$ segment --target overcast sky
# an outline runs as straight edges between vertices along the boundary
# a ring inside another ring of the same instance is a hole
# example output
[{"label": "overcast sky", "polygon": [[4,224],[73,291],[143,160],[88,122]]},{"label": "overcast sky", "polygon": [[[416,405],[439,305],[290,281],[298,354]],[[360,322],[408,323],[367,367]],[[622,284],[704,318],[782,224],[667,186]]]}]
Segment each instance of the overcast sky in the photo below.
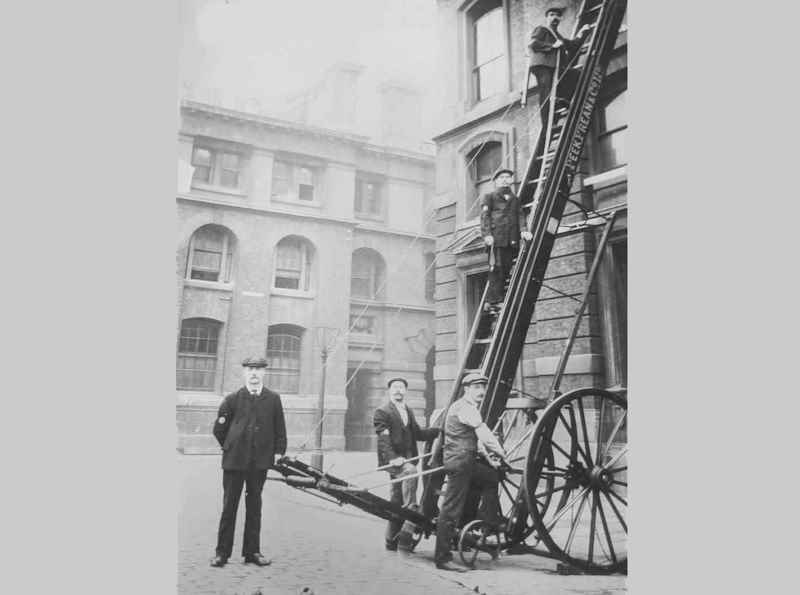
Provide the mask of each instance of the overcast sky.
[{"label": "overcast sky", "polygon": [[[179,57],[179,84],[183,94],[231,105],[237,100],[255,98],[263,105],[314,83],[328,67],[340,60],[356,62],[366,66],[361,79],[370,86],[388,78],[399,78],[412,82],[424,90],[431,88],[435,80],[435,16],[436,0],[293,0],[179,0],[181,32],[181,47]],[[431,111],[426,107],[426,123]]]}]

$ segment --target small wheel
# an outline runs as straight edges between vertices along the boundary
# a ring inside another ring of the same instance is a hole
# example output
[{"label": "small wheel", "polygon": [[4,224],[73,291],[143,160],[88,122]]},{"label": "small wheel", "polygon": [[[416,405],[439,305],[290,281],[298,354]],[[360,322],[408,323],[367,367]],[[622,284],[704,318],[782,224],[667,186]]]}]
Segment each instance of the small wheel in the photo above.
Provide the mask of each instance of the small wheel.
[{"label": "small wheel", "polygon": [[[499,534],[490,532],[485,522],[479,519],[472,521],[463,527],[460,533],[458,541],[458,550],[460,558],[465,565],[474,568],[477,560],[481,558],[496,560],[502,547],[502,543]],[[493,539],[497,541],[494,543],[489,543]]]},{"label": "small wheel", "polygon": [[563,395],[554,400],[544,412],[534,432],[525,469],[525,494],[537,535],[552,553],[568,564],[586,571],[602,573],[625,572],[627,568],[627,398],[618,393],[594,388],[583,388]]}]

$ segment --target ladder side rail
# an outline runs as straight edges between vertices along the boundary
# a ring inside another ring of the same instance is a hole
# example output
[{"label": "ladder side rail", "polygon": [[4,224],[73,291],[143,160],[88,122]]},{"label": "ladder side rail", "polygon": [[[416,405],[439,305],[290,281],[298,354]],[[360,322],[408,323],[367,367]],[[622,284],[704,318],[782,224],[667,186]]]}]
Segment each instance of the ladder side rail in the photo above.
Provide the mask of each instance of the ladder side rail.
[{"label": "ladder side rail", "polygon": [[[509,390],[509,369],[516,367],[527,330],[555,238],[555,229],[550,233],[547,226],[560,221],[569,194],[568,189],[576,169],[596,100],[624,12],[625,0],[610,0],[602,9],[596,25],[586,64],[581,72],[574,97],[578,98],[567,115],[562,136],[570,139],[569,143],[560,143],[551,167],[551,173],[545,181],[544,204],[534,214],[532,224],[534,236],[528,247],[522,250],[508,290],[510,294],[504,314],[498,322],[497,339],[492,345],[485,361],[489,379],[487,391],[490,396],[484,404],[483,411],[487,423],[492,421],[502,409]],[[578,129],[578,123],[583,125],[582,131]]]}]

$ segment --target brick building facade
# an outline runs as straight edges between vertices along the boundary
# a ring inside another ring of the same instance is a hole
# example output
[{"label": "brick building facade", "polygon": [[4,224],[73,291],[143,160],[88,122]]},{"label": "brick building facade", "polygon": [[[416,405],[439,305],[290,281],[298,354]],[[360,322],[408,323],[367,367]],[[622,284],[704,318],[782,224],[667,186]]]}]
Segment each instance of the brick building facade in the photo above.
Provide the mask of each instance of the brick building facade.
[{"label": "brick building facade", "polygon": [[[435,193],[438,210],[437,225],[435,379],[437,405],[442,405],[448,398],[487,273],[486,257],[479,231],[478,198],[492,186],[491,175],[500,165],[515,169],[520,180],[540,130],[535,87],[529,90],[527,108],[521,108],[519,101],[527,66],[525,50],[532,27],[544,22],[544,10],[552,2],[539,0],[437,0],[443,101],[440,131],[434,140],[437,144]],[[627,66],[627,27],[623,24],[597,105],[591,134],[587,140],[579,173],[575,178],[572,198],[586,208],[603,212],[623,208],[610,240],[561,385],[562,391],[583,386],[626,385],[627,352],[626,333],[627,256],[627,162],[625,153]],[[559,356],[568,335],[577,302],[594,255],[599,232],[589,232],[557,239],[544,283],[555,290],[543,288],[530,326],[518,372],[517,387],[534,395],[547,396]],[[559,3],[567,8],[559,30],[569,37],[581,2],[574,0]],[[569,204],[563,222],[568,223],[584,218],[577,206]]]},{"label": "brick building facade", "polygon": [[[327,448],[373,449],[372,411],[385,399],[385,379],[398,374],[409,379],[408,403],[421,415],[432,406],[432,360],[434,317],[432,266],[435,242],[425,223],[432,220],[433,157],[421,151],[383,143],[347,131],[347,112],[331,128],[323,125],[335,113],[317,106],[321,119],[283,120],[186,100],[182,101],[179,137],[178,240],[176,255],[177,306],[176,337],[178,448],[186,452],[215,452],[217,447],[210,432],[217,407],[223,396],[242,385],[240,361],[249,354],[264,355],[271,364],[264,382],[282,395],[291,449],[308,440],[315,424],[322,369],[321,352],[323,341],[331,348],[327,369],[323,447]],[[332,73],[327,90],[316,94],[347,106],[354,68]]]}]

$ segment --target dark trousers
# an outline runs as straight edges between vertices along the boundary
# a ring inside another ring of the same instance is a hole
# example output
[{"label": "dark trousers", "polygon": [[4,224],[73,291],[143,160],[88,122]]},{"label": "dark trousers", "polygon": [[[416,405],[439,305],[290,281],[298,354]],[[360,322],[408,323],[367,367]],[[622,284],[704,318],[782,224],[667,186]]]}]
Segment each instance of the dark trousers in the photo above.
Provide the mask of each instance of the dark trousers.
[{"label": "dark trousers", "polygon": [[492,246],[489,250],[493,250],[495,259],[494,268],[490,270],[488,276],[489,288],[487,297],[488,303],[497,303],[503,301],[505,293],[504,283],[509,276],[512,269],[513,260],[516,256],[518,252],[518,244],[500,247],[496,246]]},{"label": "dark trousers", "polygon": [[[390,488],[390,501],[396,504],[401,505],[407,508],[416,504],[416,495],[418,483],[418,477],[391,484]],[[397,520],[388,520],[385,535],[385,541],[387,545],[396,545],[398,535],[404,522]],[[415,475],[418,470],[412,463],[405,463],[400,471],[391,471],[389,475],[392,480],[397,479],[409,475]]]},{"label": "dark trousers", "polygon": [[[547,66],[538,65],[530,67],[531,70],[536,77],[541,121],[543,126],[549,116],[550,103],[549,98],[553,84],[554,74],[555,70]],[[567,102],[571,101],[577,85],[578,75],[574,70],[569,70],[561,74],[556,94],[559,99]],[[559,101],[555,107],[559,107]]]},{"label": "dark trousers", "polygon": [[240,470],[223,470],[223,510],[220,518],[216,551],[217,555],[229,558],[232,554],[236,516],[243,486],[246,486],[245,502],[246,512],[242,552],[243,556],[260,553],[260,542],[262,491],[267,474],[267,469],[251,469],[246,471]]},{"label": "dark trousers", "polygon": [[540,117],[543,127],[548,118],[550,102],[548,100],[552,88],[554,73],[554,68],[546,66],[539,65],[530,67],[536,78],[538,94],[538,98],[540,114]]},{"label": "dark trousers", "polygon": [[470,465],[447,472],[447,482],[436,526],[435,562],[442,562],[452,559],[451,546],[454,537],[459,526],[466,501],[472,489],[482,498],[484,520],[491,524],[496,524],[500,517],[498,489],[498,473],[487,465],[475,463]]}]

